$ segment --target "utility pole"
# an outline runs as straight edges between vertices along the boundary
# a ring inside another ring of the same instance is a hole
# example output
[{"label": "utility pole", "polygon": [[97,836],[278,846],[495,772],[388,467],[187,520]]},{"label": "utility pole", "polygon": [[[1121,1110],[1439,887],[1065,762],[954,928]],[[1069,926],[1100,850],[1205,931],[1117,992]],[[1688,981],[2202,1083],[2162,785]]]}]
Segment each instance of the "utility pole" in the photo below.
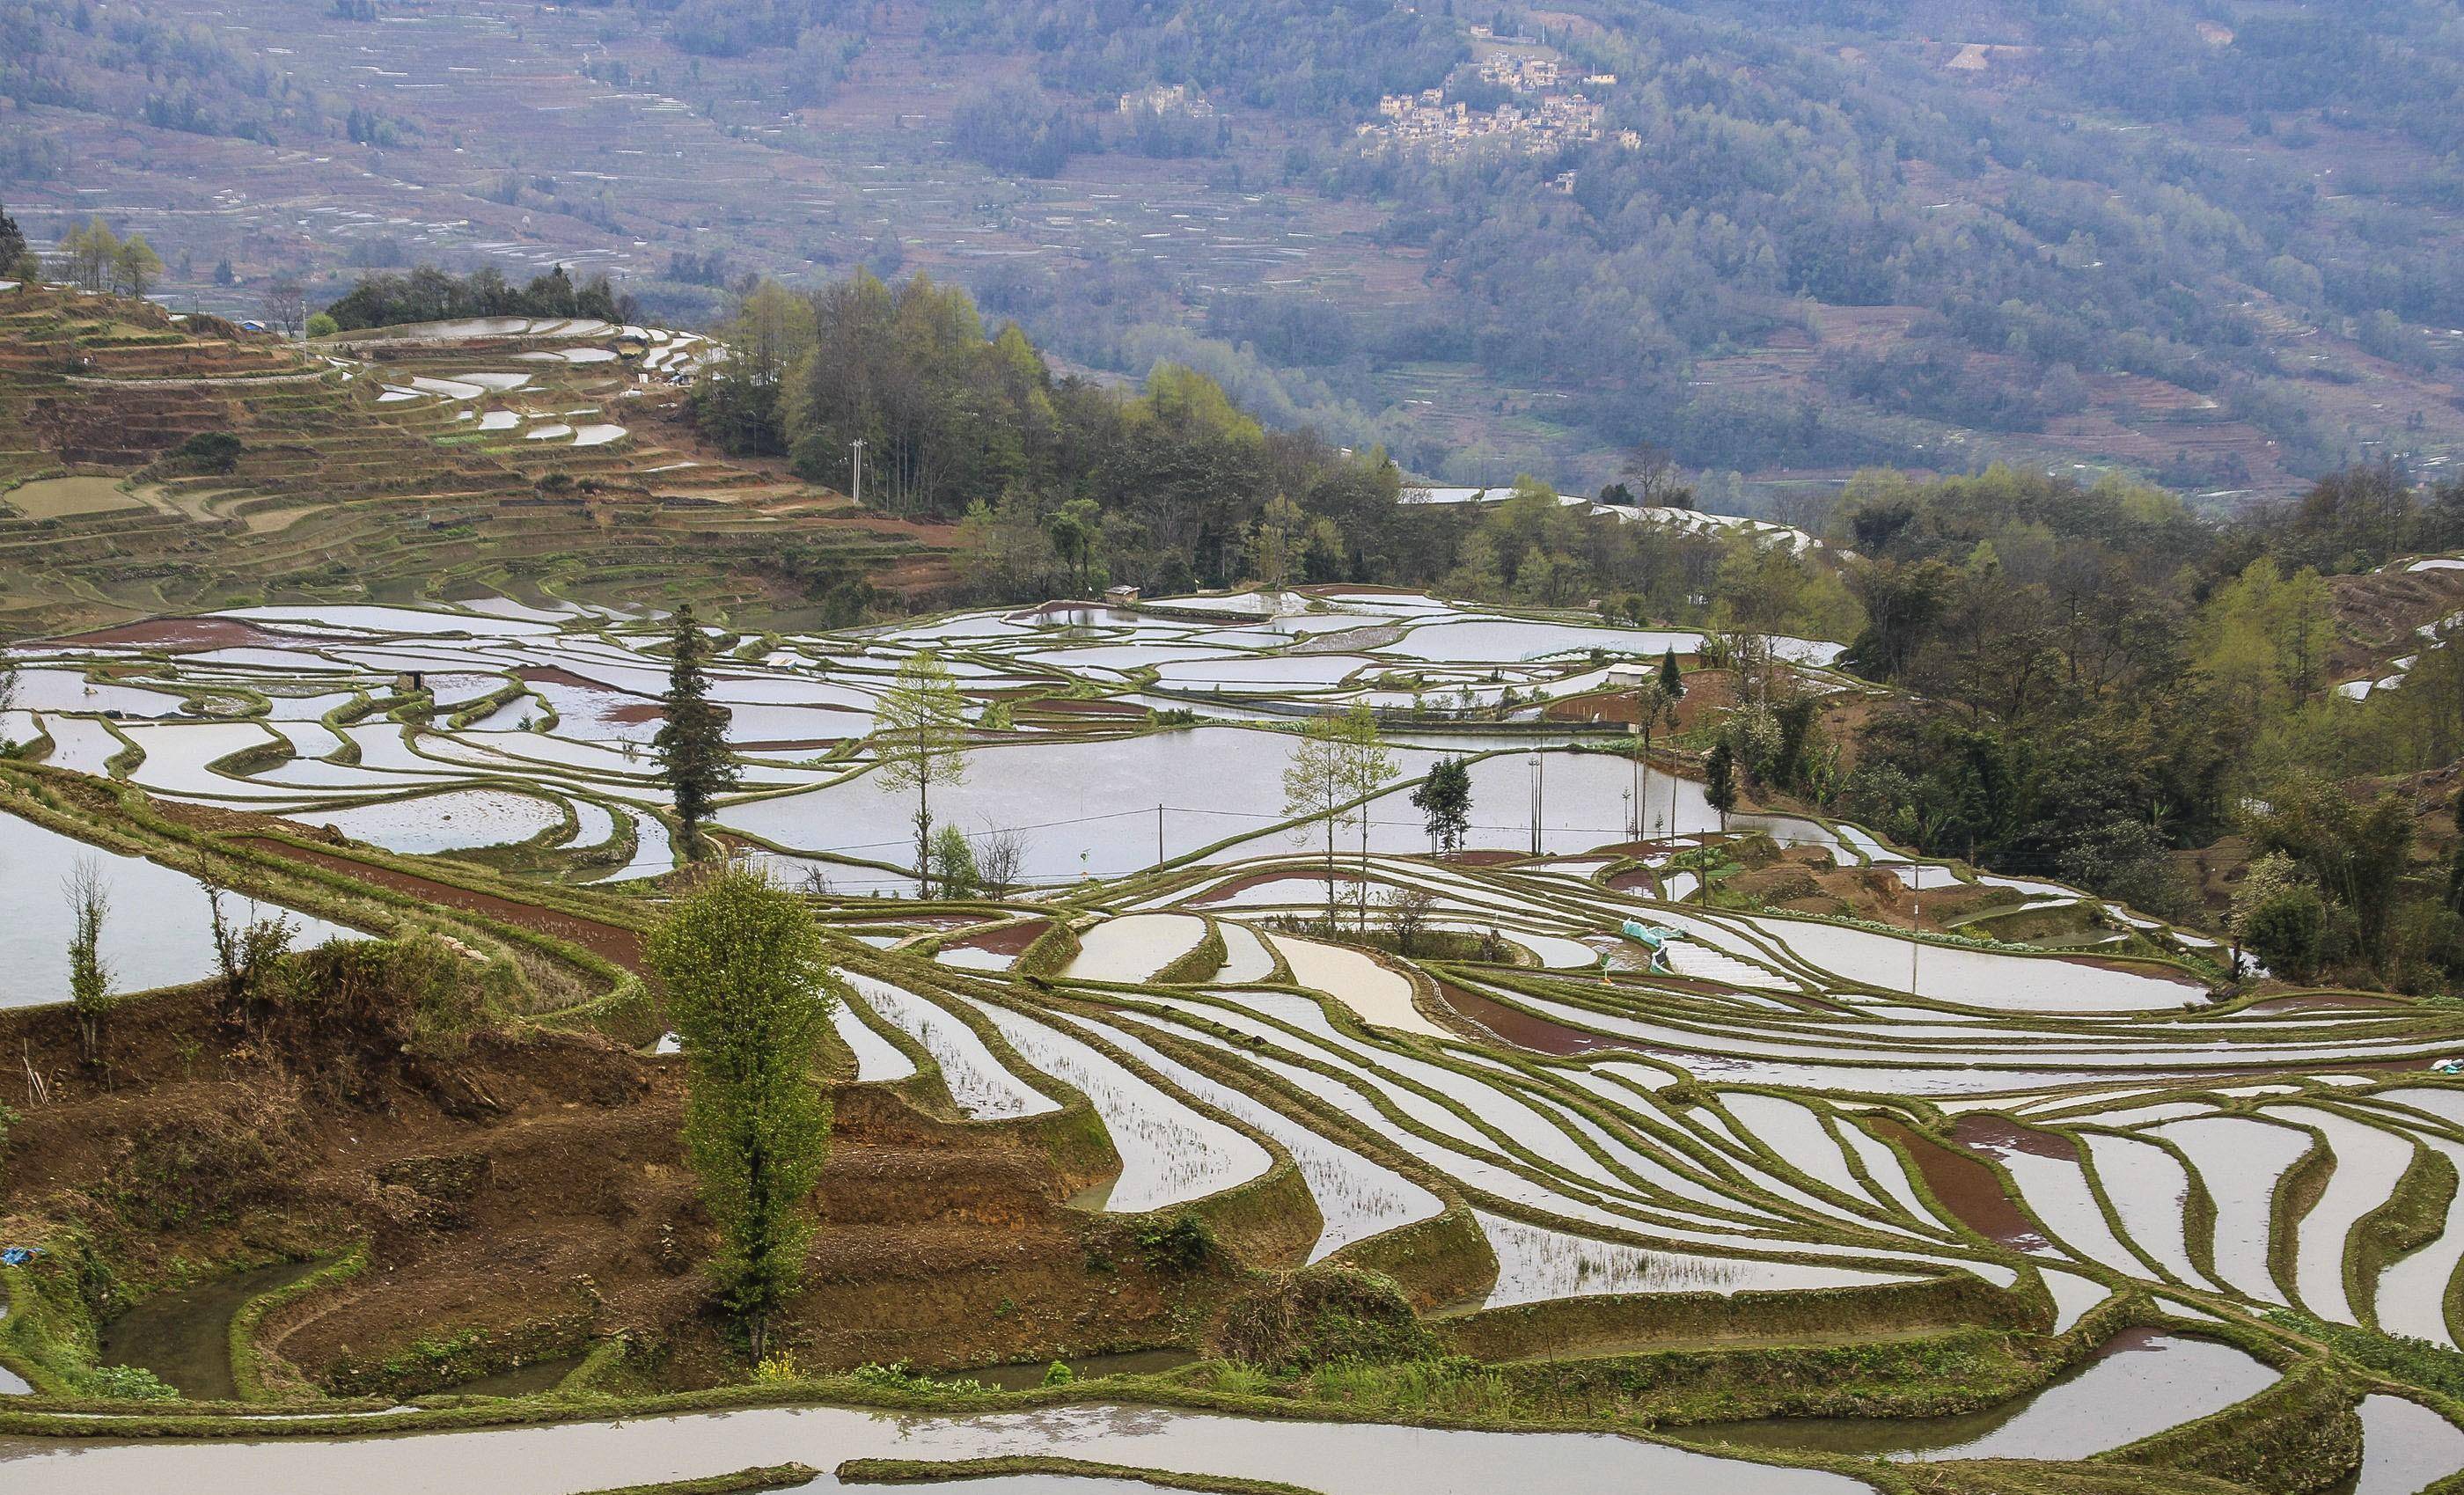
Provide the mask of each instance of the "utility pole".
[{"label": "utility pole", "polygon": [[1156,844],[1156,865],[1159,869],[1165,861],[1164,805],[1159,802],[1156,807],[1155,830]]},{"label": "utility pole", "polygon": [[[1917,996],[1918,977],[1918,960],[1922,943],[1918,935],[1921,923],[1921,889],[1911,886],[1911,951],[1909,995],[1912,1000]],[[1921,881],[1923,875],[1921,868],[1917,874]]]},{"label": "utility pole", "polygon": [[1642,721],[1643,693],[1639,680],[1636,693],[1637,720],[1634,729],[1638,750],[1634,765],[1634,782],[1628,799],[1635,808],[1632,818],[1632,839],[1639,842],[1643,838],[1644,802],[1644,758],[1647,753],[1648,737]]},{"label": "utility pole", "polygon": [[863,438],[857,438],[851,442],[853,466],[852,492],[851,498],[859,508],[862,503],[862,461],[867,443]]},{"label": "utility pole", "polygon": [[1532,855],[1540,855],[1540,754],[1532,754]]},{"label": "utility pole", "polygon": [[1543,754],[1535,749],[1531,757],[1530,836],[1531,854],[1536,857],[1542,854],[1542,826],[1545,808],[1545,762]]}]

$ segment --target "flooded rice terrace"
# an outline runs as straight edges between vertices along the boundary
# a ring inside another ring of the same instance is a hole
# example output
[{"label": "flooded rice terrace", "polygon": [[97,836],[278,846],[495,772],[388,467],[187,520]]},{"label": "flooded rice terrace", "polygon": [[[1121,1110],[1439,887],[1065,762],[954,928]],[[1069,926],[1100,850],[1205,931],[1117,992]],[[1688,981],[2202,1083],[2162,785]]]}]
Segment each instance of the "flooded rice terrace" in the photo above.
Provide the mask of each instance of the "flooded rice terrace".
[{"label": "flooded rice terrace", "polygon": [[[1272,1265],[1374,1263],[1399,1274],[1446,1351],[1526,1374],[1671,1351],[1753,1357],[1771,1345],[1892,1344],[1977,1330],[2041,1340],[2017,1396],[1954,1418],[1756,1418],[1683,1428],[1683,1440],[1827,1457],[2080,1459],[2261,1396],[2283,1374],[2221,1334],[2320,1356],[2260,1315],[2277,1308],[2453,1348],[2464,1207],[2438,1184],[2464,1162],[2464,1087],[2429,1069],[2460,1046],[2452,1018],[2405,1000],[2241,1000],[2215,940],[2045,880],[1983,876],[1801,809],[1721,816],[1679,758],[1632,755],[1617,697],[1666,653],[1694,674],[1721,670],[1705,639],[1386,593],[1328,591],[984,610],[837,633],[720,633],[709,673],[742,775],[715,815],[731,850],[773,869],[822,919],[848,997],[831,1025],[848,1086],[905,1097],[951,1127],[1096,1139],[1052,1207],[1120,1231],[1193,1210],[1273,1232]],[[487,599],[456,605],[275,605],[16,647],[27,687],[7,729],[54,768],[134,786],[342,897],[352,890],[540,934],[628,971],[674,862],[677,824],[653,749],[668,676],[666,620],[574,604]],[[581,1492],[780,1462],[1034,1453],[1350,1491],[1852,1492],[1862,1480],[1605,1434],[1461,1432],[1098,1403],[960,1417],[781,1408],[338,1440],[14,1441],[0,1450],[7,1482],[48,1490]],[[104,948],[124,991],[194,979],[215,969],[205,890],[168,838],[105,850],[59,807],[0,816],[0,1003],[66,998],[64,868],[93,856],[119,909]],[[920,649],[946,667],[959,701],[964,779],[931,789],[931,815],[969,843],[964,897],[919,905],[913,789],[886,788],[882,705]],[[101,1329],[104,1360],[150,1369],[189,1400],[232,1395],[230,1320],[253,1277],[150,1298]],[[2422,1403],[2354,1393],[2368,1445],[2354,1489],[2405,1495],[2464,1464],[2464,1439]],[[1329,813],[1303,813],[1287,791],[1309,721],[1362,707],[1389,756]],[[1413,790],[1451,755],[1469,758],[1463,854],[1437,858]],[[1203,1335],[1181,1324],[1126,1357],[1066,1353],[1082,1372],[1211,1376]],[[594,1372],[567,1338],[539,1362],[465,1381],[474,1395],[538,1397]],[[1777,654],[1809,689],[1834,690],[1833,646],[1783,640]],[[968,1489],[1135,1488],[1023,1474]],[[980,1374],[1004,1390],[1042,1382],[1045,1360]],[[302,916],[303,941],[356,932]],[[2015,911],[2038,943],[1996,937]]]},{"label": "flooded rice terrace", "polygon": [[[780,1409],[363,1440],[274,1440],[198,1446],[174,1443],[39,1447],[0,1441],[0,1473],[59,1495],[118,1495],[128,1490],[175,1487],[193,1495],[240,1495],[349,1489],[368,1495],[568,1495],[798,1461],[825,1470],[849,1458],[948,1461],[1030,1453],[1235,1479],[1285,1482],[1330,1495],[1485,1495],[1518,1486],[1581,1495],[1857,1495],[1869,1486],[1842,1475],[1757,1464],[1607,1435],[1479,1433],[1377,1425],[1247,1419],[1156,1409],[1100,1405],[972,1418],[896,1417],[833,1409]],[[899,1487],[977,1491],[998,1486],[972,1480]],[[841,1488],[826,1473],[807,1488]],[[1056,1486],[1073,1492],[1089,1486],[1073,1479]]]}]

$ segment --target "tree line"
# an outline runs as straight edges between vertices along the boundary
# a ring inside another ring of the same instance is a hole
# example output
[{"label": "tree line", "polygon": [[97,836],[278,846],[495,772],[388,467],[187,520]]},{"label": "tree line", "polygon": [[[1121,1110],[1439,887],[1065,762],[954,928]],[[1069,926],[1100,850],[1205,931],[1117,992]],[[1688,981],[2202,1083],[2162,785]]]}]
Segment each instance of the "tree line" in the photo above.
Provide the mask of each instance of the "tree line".
[{"label": "tree line", "polygon": [[2238,836],[2259,856],[2230,917],[2278,972],[2442,990],[2464,975],[2464,881],[2418,865],[2444,825],[2414,814],[2407,780],[2464,755],[2464,654],[2409,637],[2381,647],[2419,648],[2402,687],[2349,700],[2337,689],[2359,656],[2341,599],[2369,571],[2409,554],[2464,548],[2464,481],[2416,489],[2386,467],[2333,473],[2298,499],[2216,524],[2163,492],[2109,478],[2092,484],[2008,469],[1929,482],[1873,473],[1852,482],[1829,522],[1833,540],[1855,554],[1839,573],[1862,615],[1843,663],[1903,693],[1832,734],[1819,698],[1753,658],[1754,630],[1732,630],[1714,647],[1738,673],[1737,703],[1716,729],[1716,743],[1746,787],[1808,802],[1909,846],[2003,872],[2057,877],[2163,915],[2190,915],[2200,900],[2185,854]]},{"label": "tree line", "polygon": [[500,317],[584,318],[627,324],[637,313],[632,298],[616,291],[605,274],[593,275],[578,284],[561,265],[517,287],[491,265],[458,277],[431,267],[420,267],[403,275],[369,275],[322,310],[341,331],[358,330],[423,321]]},{"label": "tree line", "polygon": [[[1725,600],[1796,633],[1854,633],[1856,602],[1835,577],[1809,560],[1738,540],[1590,517],[1537,479],[1520,479],[1489,505],[1405,504],[1402,469],[1375,446],[1345,451],[1309,429],[1269,429],[1213,379],[1182,364],[1160,363],[1133,392],[1053,369],[1051,358],[1013,323],[990,327],[966,293],[919,275],[892,284],[865,273],[806,294],[764,281],[742,295],[721,331],[735,355],[703,373],[690,403],[699,429],[731,454],[784,456],[804,478],[852,492],[861,441],[864,501],[888,513],[958,521],[956,560],[969,600],[1005,601],[1098,590],[1114,583],[1169,590],[1257,580],[1278,586],[1338,582],[1439,586],[1470,599],[1564,605],[1607,596],[1621,612],[1675,622],[1710,621]],[[1675,485],[1636,473],[1633,480],[1664,502]]]}]

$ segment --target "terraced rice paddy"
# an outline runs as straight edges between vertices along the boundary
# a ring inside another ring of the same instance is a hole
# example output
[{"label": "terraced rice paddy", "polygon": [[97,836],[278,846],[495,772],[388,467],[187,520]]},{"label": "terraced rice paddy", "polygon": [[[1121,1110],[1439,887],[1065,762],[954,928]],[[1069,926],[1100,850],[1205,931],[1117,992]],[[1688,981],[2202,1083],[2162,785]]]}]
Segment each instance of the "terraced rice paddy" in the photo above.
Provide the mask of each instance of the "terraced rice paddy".
[{"label": "terraced rice paddy", "polygon": [[[229,604],[234,597],[332,598],[337,582],[385,600],[555,588],[623,601],[688,582],[697,597],[735,598],[762,590],[754,574],[789,546],[812,562],[860,573],[905,562],[904,585],[933,581],[933,530],[876,523],[832,494],[673,446],[678,387],[722,351],[700,335],[550,318],[391,328],[302,345],[256,336],[224,337],[145,307],[107,324],[76,291],[48,287],[11,295],[0,312],[0,407],[58,409],[60,419],[18,424],[20,448],[0,464],[0,608],[15,636],[74,622],[112,623]],[[230,455],[198,464],[170,455],[187,436],[207,433],[233,438]]]},{"label": "terraced rice paddy", "polygon": [[[1248,1418],[1103,1405],[978,1417],[891,1417],[832,1409],[776,1409],[543,1428],[433,1434],[419,1438],[419,1459],[370,1461],[365,1443],[292,1439],[195,1448],[135,1444],[66,1449],[12,1462],[12,1468],[65,1495],[176,1484],[203,1495],[351,1486],[377,1495],[410,1495],[451,1481],[506,1495],[559,1495],[789,1461],[889,1456],[946,1461],[1031,1452],[1136,1467],[1166,1467],[1237,1479],[1276,1480],[1334,1495],[1385,1495],[1400,1486],[1441,1495],[1479,1495],[1529,1481],[1563,1495],[1631,1495],[1635,1490],[1683,1489],[1691,1495],[1853,1495],[1865,1486],[1841,1475],[1741,1462],[1658,1444],[1594,1434],[1527,1435]],[[1073,1481],[1030,1483],[1025,1488],[1088,1488]],[[1001,1486],[970,1481],[951,1487],[964,1492]]]},{"label": "terraced rice paddy", "polygon": [[[2453,1014],[2406,1000],[2249,1000],[2227,986],[2211,940],[2059,886],[1914,862],[1861,828],[1792,814],[1718,823],[1692,780],[1655,764],[1661,824],[1638,840],[1620,732],[1536,720],[1534,697],[1593,689],[1606,659],[1694,651],[1701,640],[1459,607],[1431,597],[1331,594],[968,612],[867,630],[726,636],[711,676],[744,773],[716,818],[737,847],[800,889],[828,928],[850,998],[834,1025],[857,1085],[900,1085],[970,1125],[1031,1127],[1088,1117],[1111,1159],[1075,1208],[1134,1219],[1275,1199],[1288,1262],[1458,1263],[1410,1288],[1465,1344],[1580,1310],[1583,1334],[1519,1342],[1510,1359],[1568,1360],[1689,1342],[1661,1316],[1710,1315],[1712,1340],[1892,1339],[1980,1324],[2047,1340],[2070,1374],[2035,1396],[1932,1424],[1773,1422],[1698,1429],[1684,1438],[1859,1457],[2080,1459],[2265,1394],[2308,1350],[2259,1360],[2271,1308],[2453,1346],[2464,1243],[2464,1087],[2429,1069],[2464,1045]],[[584,605],[483,599],[459,605],[247,607],[134,640],[67,638],[23,646],[28,716],[55,766],[186,805],[256,811],[297,830],[296,849],[389,868],[490,866],[542,889],[646,882],[671,870],[671,812],[649,751],[667,670],[660,618]],[[1839,1473],[1756,1467],[1651,1442],[1282,1424],[1266,1439],[1221,1417],[1094,1410],[900,1423],[904,1451],[1121,1450],[1134,1431],[1138,1462],[1351,1488],[1819,1490],[1857,1488]],[[847,1413],[764,1413],[422,1439],[424,1467],[549,1467],[536,1488],[565,1490],[787,1457],[824,1430],[841,1457],[891,1435]],[[934,814],[979,845],[1017,838],[1017,884],[916,905],[912,799],[882,788],[873,715],[902,659],[929,646],[952,668],[973,724],[964,783],[935,791]],[[2059,952],[1755,904],[1725,892],[1726,863],[1780,845],[1927,891],[1979,892],[2072,917],[2087,949]],[[1287,816],[1281,788],[1300,720],[1366,702],[1394,715],[1397,777],[1327,826]],[[2421,1404],[2353,1392],[2372,1441],[2363,1489],[2407,1492],[2464,1463],[2457,1433]],[[1407,791],[1445,753],[1473,758],[1472,857],[1434,859]],[[216,1449],[208,1468],[233,1489],[344,1467],[347,1445],[288,1441]],[[155,1451],[51,1452],[18,1465],[52,1489],[107,1488],[152,1477]],[[37,886],[9,924],[23,969],[59,942]],[[185,881],[160,863],[121,861],[131,899]],[[201,974],[187,946],[129,969],[160,981]],[[1413,949],[1385,913],[1405,893],[1426,905]],[[1,815],[0,829],[46,858],[59,834]]]},{"label": "terraced rice paddy", "polygon": [[[16,816],[0,813],[0,863],[10,873],[0,880],[0,965],[11,977],[0,988],[0,1005],[27,1005],[64,1000],[69,991],[67,950],[72,919],[60,884],[81,859],[94,863],[121,916],[106,922],[100,955],[124,990],[142,990],[201,978],[217,969],[209,890],[193,877],[170,866],[102,850]],[[301,942],[358,937],[356,932],[315,918],[269,907],[261,912],[289,916]],[[231,917],[248,917],[247,899],[226,898]]]}]

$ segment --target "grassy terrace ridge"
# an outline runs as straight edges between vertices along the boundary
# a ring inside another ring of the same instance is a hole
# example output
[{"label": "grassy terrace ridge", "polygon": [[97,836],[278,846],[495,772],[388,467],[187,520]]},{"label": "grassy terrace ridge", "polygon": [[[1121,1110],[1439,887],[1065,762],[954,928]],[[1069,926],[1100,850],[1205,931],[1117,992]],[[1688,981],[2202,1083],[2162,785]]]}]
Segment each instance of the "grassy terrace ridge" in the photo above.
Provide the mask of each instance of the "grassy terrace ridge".
[{"label": "grassy terrace ridge", "polygon": [[799,1487],[822,1476],[822,1470],[797,1462],[773,1465],[750,1467],[728,1473],[692,1479],[656,1483],[591,1492],[591,1495],[739,1495]]},{"label": "grassy terrace ridge", "polygon": [[947,1461],[886,1459],[863,1459],[842,1462],[832,1473],[842,1484],[897,1484],[1043,1475],[1067,1478],[1130,1481],[1161,1489],[1197,1492],[1200,1495],[1316,1495],[1303,1486],[1280,1482],[1180,1474],[1173,1471],[1049,1456],[1023,1455]]},{"label": "grassy terrace ridge", "polygon": [[[1513,1397],[1458,1409],[1429,1398],[1430,1389],[1454,1382],[1485,1387],[1496,1372],[1469,1362],[1430,1374],[1397,1376],[1386,1396],[1363,1396],[1380,1383],[1354,1374],[1340,1378],[1342,1396],[1331,1399],[1261,1385],[1233,1366],[1217,1377],[1241,1389],[1210,1389],[1189,1377],[1121,1377],[1091,1386],[1008,1393],[945,1387],[915,1377],[891,1390],[876,1375],[645,1397],[590,1397],[576,1401],[452,1405],[430,1403],[422,1411],[323,1417],[295,1411],[279,1419],[170,1412],[63,1417],[0,1410],[0,1431],[77,1439],[213,1439],[232,1436],[314,1438],[618,1420],[774,1406],[827,1406],[947,1415],[1129,1401],[1138,1405],[1265,1418],[1387,1423],[1439,1429],[1646,1434],[1654,1423],[1583,1414],[1560,1399]],[[2143,1491],[2305,1488],[2267,1482],[2249,1486],[2213,1479],[2194,1466],[2213,1446],[2274,1439],[2306,1426],[2324,1410],[2312,1399],[2279,1396],[2243,1411],[2197,1440],[2172,1439],[2186,1447],[2134,1446],[2095,1464],[2003,1462],[1986,1466],[2033,1483],[1975,1486],[2141,1495]],[[1888,1495],[1933,1495],[1971,1488],[1965,1483],[1931,1484],[1925,1465],[1896,1466],[1854,1459],[1754,1450],[1756,1460],[1775,1466],[1832,1470],[1870,1482]],[[1151,1471],[1113,1465],[1080,1465],[1074,1469],[986,1468],[986,1474],[1047,1472],[1146,1479]],[[952,1467],[935,1461],[856,1461],[857,1477],[881,1464],[913,1480]],[[1802,1376],[1809,1366],[1781,1352],[1763,1369],[1777,1383]],[[1167,1484],[1172,1488],[1274,1488],[1220,1484]],[[2266,1339],[2248,1334],[2251,1349],[2278,1354]],[[1921,1416],[1934,1409],[1917,1402],[1897,1411]],[[1740,1367],[1751,1369],[1754,1355],[1740,1352]],[[2304,1385],[2323,1384],[2311,1365]],[[1854,1379],[1838,1390],[1854,1395]]]}]

